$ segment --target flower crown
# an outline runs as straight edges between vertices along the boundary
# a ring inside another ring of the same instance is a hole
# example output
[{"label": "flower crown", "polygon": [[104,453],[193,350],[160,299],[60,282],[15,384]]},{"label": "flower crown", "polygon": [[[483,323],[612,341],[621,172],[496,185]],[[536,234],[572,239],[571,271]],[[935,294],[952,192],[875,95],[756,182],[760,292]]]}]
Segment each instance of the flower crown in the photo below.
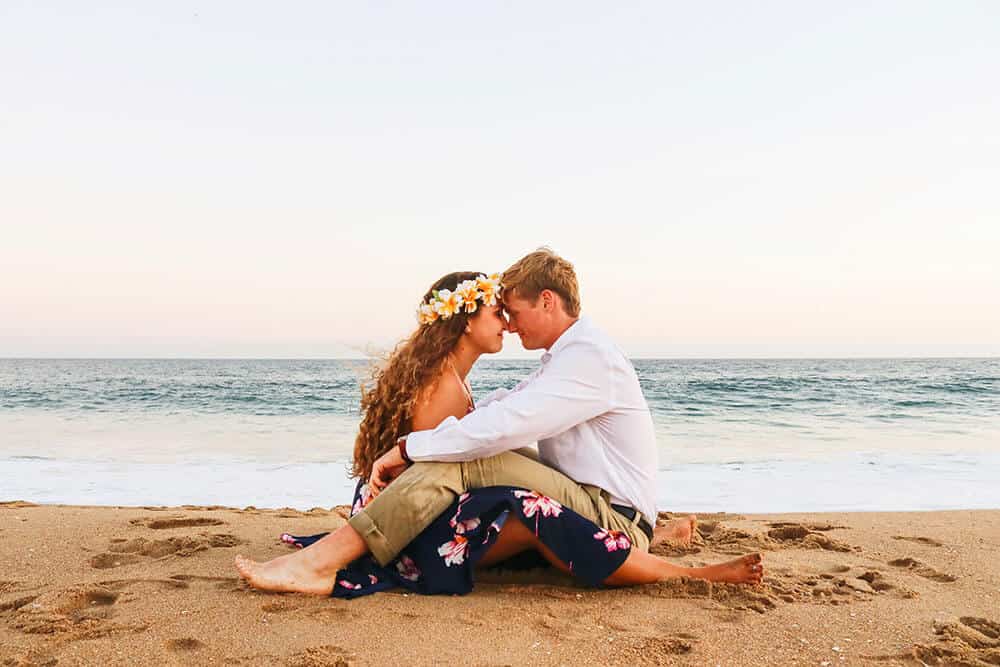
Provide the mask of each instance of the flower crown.
[{"label": "flower crown", "polygon": [[475,279],[466,280],[458,284],[454,291],[446,289],[434,290],[428,301],[421,303],[417,309],[417,317],[420,324],[424,325],[432,323],[439,319],[446,320],[460,312],[473,313],[477,310],[479,301],[488,306],[496,305],[502,289],[500,273],[488,276],[480,275]]}]

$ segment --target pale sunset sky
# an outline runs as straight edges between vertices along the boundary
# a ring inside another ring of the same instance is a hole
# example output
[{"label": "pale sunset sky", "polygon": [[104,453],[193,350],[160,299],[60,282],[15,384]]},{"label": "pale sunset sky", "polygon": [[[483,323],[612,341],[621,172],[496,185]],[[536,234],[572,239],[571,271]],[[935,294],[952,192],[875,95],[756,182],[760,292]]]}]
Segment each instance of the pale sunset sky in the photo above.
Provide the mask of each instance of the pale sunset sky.
[{"label": "pale sunset sky", "polygon": [[[259,2],[47,3],[3,1],[0,12],[0,357],[341,357],[392,343],[415,326],[413,310],[428,285],[453,270],[501,271],[526,252],[547,244],[577,265],[585,311],[633,356],[1000,356],[1000,2],[592,2],[436,3]],[[525,355],[511,336],[505,355]]]}]

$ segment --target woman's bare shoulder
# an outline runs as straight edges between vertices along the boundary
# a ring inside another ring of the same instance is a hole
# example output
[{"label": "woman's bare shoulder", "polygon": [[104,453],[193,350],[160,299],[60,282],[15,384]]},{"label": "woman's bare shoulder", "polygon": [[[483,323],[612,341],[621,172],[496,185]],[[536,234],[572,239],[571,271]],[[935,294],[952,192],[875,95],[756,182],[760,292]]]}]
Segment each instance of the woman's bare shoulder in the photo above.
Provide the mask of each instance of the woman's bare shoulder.
[{"label": "woman's bare shoulder", "polygon": [[414,406],[412,418],[412,427],[414,431],[432,429],[436,427],[449,416],[462,417],[467,413],[468,403],[466,396],[457,379],[446,374],[440,374],[433,385],[425,390]]}]

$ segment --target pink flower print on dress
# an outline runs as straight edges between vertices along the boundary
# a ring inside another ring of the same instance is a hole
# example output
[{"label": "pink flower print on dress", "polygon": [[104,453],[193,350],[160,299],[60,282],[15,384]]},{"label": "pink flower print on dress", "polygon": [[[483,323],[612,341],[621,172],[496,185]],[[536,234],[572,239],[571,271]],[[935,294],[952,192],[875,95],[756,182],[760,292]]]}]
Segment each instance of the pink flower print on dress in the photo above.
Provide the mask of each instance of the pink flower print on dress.
[{"label": "pink flower print on dress", "polygon": [[522,498],[522,509],[526,517],[531,517],[538,513],[545,517],[555,516],[559,516],[563,508],[559,502],[551,498],[532,491],[517,490],[513,492],[517,498]]},{"label": "pink flower print on dress", "polygon": [[630,539],[621,531],[609,530],[602,530],[594,534],[594,538],[603,542],[608,552],[612,552],[620,549],[623,550],[631,547]]},{"label": "pink flower print on dress", "polygon": [[469,500],[470,495],[467,491],[459,497],[459,501],[456,513],[449,521],[450,526],[459,534],[464,534],[465,532],[473,530],[479,526],[479,519],[475,518],[465,521],[458,521],[462,510],[462,505]]},{"label": "pink flower print on dress", "polygon": [[372,585],[374,585],[378,583],[378,578],[373,575],[369,574],[369,578],[371,586]]},{"label": "pink flower print on dress", "polygon": [[338,581],[338,585],[351,590],[358,590],[363,587],[359,584],[355,584],[345,580]]},{"label": "pink flower print on dress", "polygon": [[280,537],[281,542],[298,548],[302,548],[302,545],[297,542],[294,537],[287,533],[282,533]]},{"label": "pink flower print on dress", "polygon": [[358,500],[354,504],[350,513],[352,517],[359,512],[369,503],[372,498],[370,492],[370,488],[367,483],[361,489]]},{"label": "pink flower print on dress", "polygon": [[411,558],[403,554],[396,563],[396,568],[401,577],[409,581],[414,582],[418,580],[421,574],[419,569]]},{"label": "pink flower print on dress", "polygon": [[451,527],[455,530],[456,534],[464,534],[478,528],[480,524],[480,518],[475,518],[464,521],[458,521],[454,517],[450,522]]},{"label": "pink flower print on dress", "polygon": [[454,539],[441,545],[438,549],[439,556],[442,556],[447,567],[454,565],[461,565],[465,560],[468,550],[468,542],[466,538],[461,535],[455,535]]},{"label": "pink flower print on dress", "polygon": [[539,535],[539,521],[540,517],[558,517],[562,511],[563,507],[560,503],[553,499],[533,491],[516,490],[513,492],[516,497],[522,498],[522,510],[525,517],[530,517],[535,516],[536,521],[535,530],[535,535]]}]

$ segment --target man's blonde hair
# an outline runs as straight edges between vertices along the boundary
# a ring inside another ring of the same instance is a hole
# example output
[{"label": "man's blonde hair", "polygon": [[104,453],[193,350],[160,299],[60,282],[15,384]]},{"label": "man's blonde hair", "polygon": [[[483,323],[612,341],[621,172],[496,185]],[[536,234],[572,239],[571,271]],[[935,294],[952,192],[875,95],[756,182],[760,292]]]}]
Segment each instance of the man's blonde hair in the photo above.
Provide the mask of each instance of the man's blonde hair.
[{"label": "man's blonde hair", "polygon": [[519,298],[535,301],[543,290],[548,289],[560,296],[567,314],[574,318],[580,315],[580,299],[578,282],[573,265],[545,246],[520,259],[503,273],[502,282],[504,293],[510,292]]}]

